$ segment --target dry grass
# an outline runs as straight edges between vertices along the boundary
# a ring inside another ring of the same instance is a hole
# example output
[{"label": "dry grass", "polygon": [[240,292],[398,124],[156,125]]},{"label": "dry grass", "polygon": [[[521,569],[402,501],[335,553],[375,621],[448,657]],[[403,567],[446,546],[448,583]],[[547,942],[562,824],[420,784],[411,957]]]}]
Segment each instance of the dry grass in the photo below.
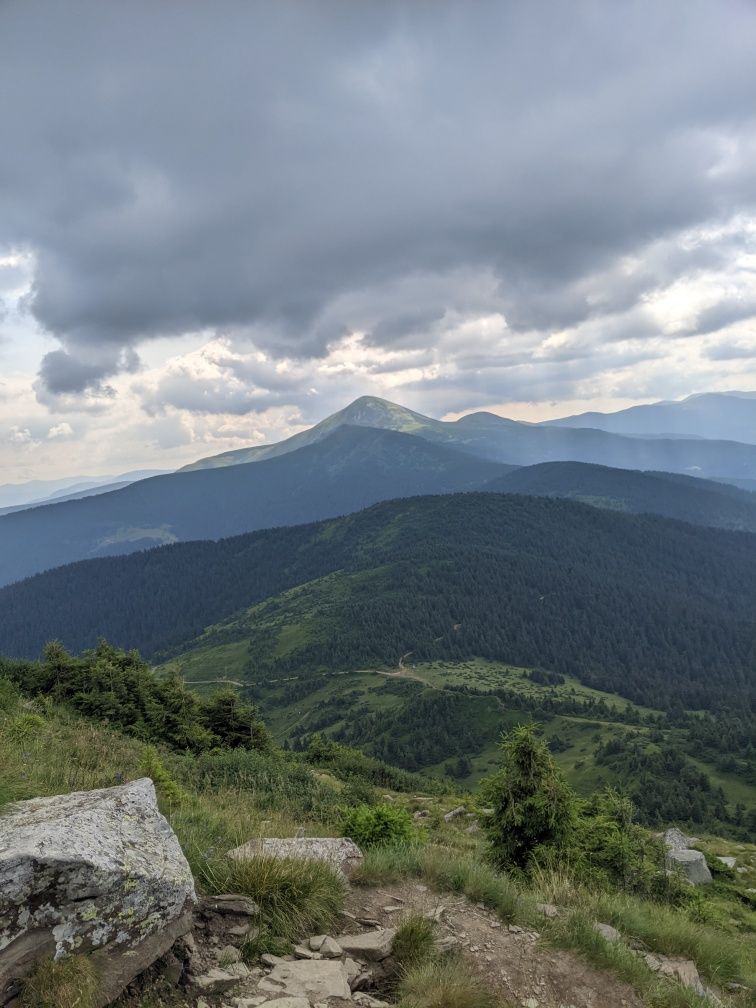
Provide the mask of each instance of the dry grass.
[{"label": "dry grass", "polygon": [[71,956],[57,961],[47,960],[39,964],[35,971],[24,984],[20,1002],[22,1008],[91,1008],[95,1007],[98,988],[98,981],[93,961],[85,956]]}]

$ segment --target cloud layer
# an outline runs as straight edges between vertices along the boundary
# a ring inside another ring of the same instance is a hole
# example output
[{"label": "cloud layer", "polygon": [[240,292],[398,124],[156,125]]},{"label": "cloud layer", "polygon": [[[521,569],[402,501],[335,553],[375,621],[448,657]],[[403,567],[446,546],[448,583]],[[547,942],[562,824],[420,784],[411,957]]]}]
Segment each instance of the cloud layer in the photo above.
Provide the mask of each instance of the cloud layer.
[{"label": "cloud layer", "polygon": [[[756,377],[756,108],[756,8],[748,1],[609,4],[539,0],[531,4],[320,0],[187,2],[6,0],[0,9],[0,115],[4,152],[0,166],[0,263],[2,366],[8,374],[30,327],[43,348],[36,359],[35,407],[63,415],[73,432],[105,423],[153,424],[158,441],[192,431],[188,444],[221,431],[267,435],[266,416],[304,422],[364,391],[381,391],[436,413],[511,402],[649,398],[744,384],[743,370]],[[36,442],[30,420],[13,425]]]}]

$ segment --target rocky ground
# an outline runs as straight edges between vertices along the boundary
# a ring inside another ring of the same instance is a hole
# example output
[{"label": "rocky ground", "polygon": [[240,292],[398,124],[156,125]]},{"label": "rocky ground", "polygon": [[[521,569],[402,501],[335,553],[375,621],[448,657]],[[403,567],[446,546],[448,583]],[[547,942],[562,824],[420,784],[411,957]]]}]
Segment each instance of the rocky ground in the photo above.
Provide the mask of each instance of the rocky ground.
[{"label": "rocky ground", "polygon": [[394,930],[406,914],[423,913],[436,921],[438,945],[445,950],[456,950],[506,1004],[526,1008],[640,1008],[641,1003],[630,987],[609,975],[596,971],[573,954],[549,947],[537,932],[502,924],[493,914],[463,898],[439,896],[420,883],[411,885],[353,889],[333,936],[315,936],[301,943],[291,957],[264,956],[261,964],[249,967],[239,961],[238,945],[253,922],[253,916],[234,911],[244,910],[244,902],[218,909],[205,900],[193,936],[177,950],[184,960],[167,958],[152,976],[141,978],[139,988],[122,1001],[123,1008],[169,1005],[173,1008],[336,1008],[352,1005],[374,1008],[391,1003],[391,988],[395,973],[390,956]]}]

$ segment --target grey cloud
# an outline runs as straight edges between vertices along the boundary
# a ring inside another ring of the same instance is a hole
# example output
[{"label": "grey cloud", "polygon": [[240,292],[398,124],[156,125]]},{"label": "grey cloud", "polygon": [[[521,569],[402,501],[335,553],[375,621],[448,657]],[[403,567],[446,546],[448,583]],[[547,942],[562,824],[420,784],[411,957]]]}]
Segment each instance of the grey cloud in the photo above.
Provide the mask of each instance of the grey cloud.
[{"label": "grey cloud", "polygon": [[[275,356],[316,357],[347,331],[365,330],[375,345],[413,348],[433,339],[446,313],[502,312],[513,331],[549,332],[630,309],[644,293],[688,268],[658,259],[625,278],[615,264],[684,229],[754,210],[756,185],[748,148],[754,143],[755,9],[741,0],[689,0],[683,17],[677,4],[522,3],[384,0],[353,5],[334,0],[157,4],[142,0],[5,1],[0,8],[0,86],[5,157],[0,176],[0,242],[34,251],[37,260],[31,312],[62,344],[41,363],[42,395],[104,389],[108,376],[131,366],[127,350],[145,339],[193,330],[251,327],[258,344]],[[285,395],[271,372],[261,391],[227,393],[228,412],[244,411]],[[200,410],[203,401],[221,406],[225,389],[204,385],[193,393],[165,387],[163,393]],[[92,347],[110,349],[106,359],[89,359]],[[472,276],[490,276],[493,284],[476,289]],[[595,298],[602,276],[611,292]]]},{"label": "grey cloud", "polygon": [[715,333],[735,323],[754,318],[756,323],[756,293],[754,296],[737,298],[733,297],[723,299],[714,305],[699,313],[694,328],[697,334],[708,334]]},{"label": "grey cloud", "polygon": [[64,350],[49,351],[43,358],[40,365],[40,379],[45,389],[53,395],[68,395],[83,392],[88,389],[96,391],[103,395],[111,394],[103,383],[103,379],[121,372],[133,372],[139,369],[140,363],[138,355],[134,349],[127,347],[110,354],[103,354],[100,349],[86,360],[83,355],[75,355]]}]

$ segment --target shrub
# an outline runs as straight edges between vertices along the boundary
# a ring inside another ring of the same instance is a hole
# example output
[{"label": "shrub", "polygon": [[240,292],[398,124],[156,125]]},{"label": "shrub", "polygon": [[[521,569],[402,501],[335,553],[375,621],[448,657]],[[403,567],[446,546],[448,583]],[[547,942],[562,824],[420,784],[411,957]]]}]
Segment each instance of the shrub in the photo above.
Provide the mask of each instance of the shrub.
[{"label": "shrub", "polygon": [[307,934],[327,932],[343,904],[346,888],[344,879],[336,870],[322,862],[262,855],[242,860],[226,858],[208,859],[201,870],[201,880],[209,892],[239,892],[252,898],[260,908],[260,924],[271,935],[281,939],[295,940]]},{"label": "shrub", "polygon": [[372,806],[363,804],[343,811],[342,823],[344,835],[352,838],[360,847],[409,845],[417,841],[417,835],[411,818],[405,809],[383,803]]},{"label": "shrub", "polygon": [[20,1002],[22,1008],[94,1008],[96,1002],[98,983],[94,964],[90,958],[80,955],[75,955],[55,961],[47,960],[39,964],[34,972],[24,984]]},{"label": "shrub", "polygon": [[481,786],[481,794],[484,801],[493,808],[493,814],[487,817],[485,826],[492,857],[498,865],[525,868],[537,857],[551,850],[563,849],[573,834],[578,804],[576,797],[559,770],[544,743],[537,739],[534,725],[520,725],[503,738],[501,748],[503,759],[501,769]]},{"label": "shrub", "polygon": [[186,793],[173,778],[162,762],[155,749],[151,746],[146,746],[140,764],[140,773],[151,778],[159,794],[172,805],[178,806],[187,801],[188,797]]}]

